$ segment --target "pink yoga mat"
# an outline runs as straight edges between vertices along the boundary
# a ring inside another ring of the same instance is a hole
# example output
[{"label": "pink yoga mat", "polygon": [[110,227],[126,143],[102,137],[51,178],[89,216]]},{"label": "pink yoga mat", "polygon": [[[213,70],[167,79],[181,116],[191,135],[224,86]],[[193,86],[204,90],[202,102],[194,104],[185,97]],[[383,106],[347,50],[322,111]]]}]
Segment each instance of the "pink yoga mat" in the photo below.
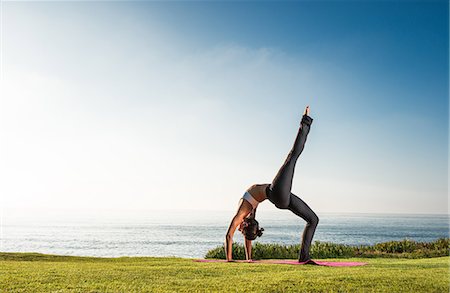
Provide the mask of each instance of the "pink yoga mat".
[{"label": "pink yoga mat", "polygon": [[[235,262],[241,263],[264,264],[282,264],[299,265],[303,265],[306,263],[304,262],[299,262],[296,260],[254,260],[250,261],[242,260],[238,260]],[[322,266],[341,267],[360,266],[365,265],[368,263],[362,262],[351,262],[329,261],[325,261],[313,260],[316,264]],[[226,261],[227,260],[211,259],[197,259],[196,262],[203,262],[210,263],[208,262],[217,263],[225,263]]]}]

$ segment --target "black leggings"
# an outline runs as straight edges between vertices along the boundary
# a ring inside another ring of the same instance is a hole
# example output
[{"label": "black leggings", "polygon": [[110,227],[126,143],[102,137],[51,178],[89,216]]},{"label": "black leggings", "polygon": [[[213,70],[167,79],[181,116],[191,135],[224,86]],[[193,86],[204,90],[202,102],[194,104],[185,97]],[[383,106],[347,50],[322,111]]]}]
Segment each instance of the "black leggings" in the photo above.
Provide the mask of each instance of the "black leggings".
[{"label": "black leggings", "polygon": [[305,261],[310,259],[309,252],[310,247],[319,219],[312,209],[302,200],[291,192],[293,176],[296,162],[303,150],[313,119],[307,115],[303,115],[301,123],[294,144],[285,161],[270,185],[266,190],[268,199],[277,207],[281,209],[287,209],[291,211],[295,214],[304,219],[307,223],[303,232],[302,239],[302,244],[299,255],[299,261]]}]

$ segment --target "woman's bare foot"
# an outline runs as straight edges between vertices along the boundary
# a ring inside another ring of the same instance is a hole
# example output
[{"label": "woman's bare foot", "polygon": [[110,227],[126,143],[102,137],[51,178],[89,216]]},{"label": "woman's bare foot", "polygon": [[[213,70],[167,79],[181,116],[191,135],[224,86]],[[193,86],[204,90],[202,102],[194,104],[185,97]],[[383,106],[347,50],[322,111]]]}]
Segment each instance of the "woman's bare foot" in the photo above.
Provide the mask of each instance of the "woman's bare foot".
[{"label": "woman's bare foot", "polygon": [[317,263],[310,259],[311,260],[308,260],[305,264],[315,265],[319,265]]},{"label": "woman's bare foot", "polygon": [[319,265],[311,259],[306,260],[308,261],[298,261],[306,265],[306,264],[315,265]]},{"label": "woman's bare foot", "polygon": [[304,111],[303,115],[305,115],[309,116],[310,109],[309,106],[310,105],[306,106],[305,110]]}]

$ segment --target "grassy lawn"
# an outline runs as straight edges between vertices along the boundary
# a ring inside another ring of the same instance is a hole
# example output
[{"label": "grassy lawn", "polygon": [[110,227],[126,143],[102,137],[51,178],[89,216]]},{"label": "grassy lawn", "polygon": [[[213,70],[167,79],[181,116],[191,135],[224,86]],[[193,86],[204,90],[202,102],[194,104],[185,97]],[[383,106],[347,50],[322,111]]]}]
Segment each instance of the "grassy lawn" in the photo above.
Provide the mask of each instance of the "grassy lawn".
[{"label": "grassy lawn", "polygon": [[70,257],[25,253],[0,253],[0,292],[41,292],[46,291],[63,292],[67,291],[84,292],[144,292],[194,292],[198,291],[245,292],[375,292],[449,292],[449,270],[450,256],[443,257],[415,259],[365,258],[353,258],[344,260],[368,262],[368,265],[357,267],[331,267],[233,263],[197,263],[190,259],[174,258],[135,257],[111,258]]}]

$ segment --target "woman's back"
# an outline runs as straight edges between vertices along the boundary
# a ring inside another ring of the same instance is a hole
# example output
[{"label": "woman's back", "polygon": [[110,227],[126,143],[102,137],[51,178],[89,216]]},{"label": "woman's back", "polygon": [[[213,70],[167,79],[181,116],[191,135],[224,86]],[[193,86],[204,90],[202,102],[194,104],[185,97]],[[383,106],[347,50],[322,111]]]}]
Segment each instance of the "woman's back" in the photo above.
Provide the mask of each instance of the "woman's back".
[{"label": "woman's back", "polygon": [[265,191],[267,186],[271,184],[255,184],[251,186],[246,190],[259,202],[260,202],[264,201],[267,198],[266,193]]}]

